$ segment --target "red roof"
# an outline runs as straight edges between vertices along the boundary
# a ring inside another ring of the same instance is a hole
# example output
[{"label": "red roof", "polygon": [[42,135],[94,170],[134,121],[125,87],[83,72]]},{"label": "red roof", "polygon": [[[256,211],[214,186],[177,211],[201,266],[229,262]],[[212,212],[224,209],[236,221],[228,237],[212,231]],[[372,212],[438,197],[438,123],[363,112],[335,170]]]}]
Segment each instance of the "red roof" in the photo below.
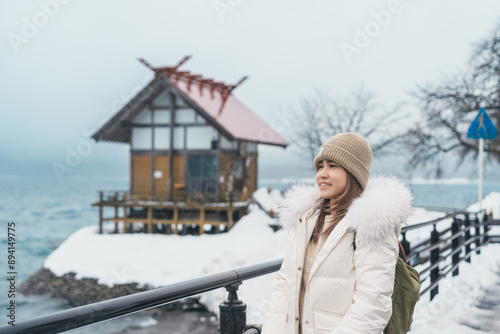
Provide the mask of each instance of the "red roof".
[{"label": "red roof", "polygon": [[194,75],[187,71],[179,71],[178,67],[184,63],[190,57],[186,57],[176,67],[166,67],[154,68],[142,59],[141,61],[158,75],[162,75],[184,95],[194,103],[210,117],[235,138],[243,140],[285,147],[290,143],[275,131],[263,120],[232,94],[233,90],[247,78],[242,78],[237,84],[231,85],[204,78],[200,75]]}]

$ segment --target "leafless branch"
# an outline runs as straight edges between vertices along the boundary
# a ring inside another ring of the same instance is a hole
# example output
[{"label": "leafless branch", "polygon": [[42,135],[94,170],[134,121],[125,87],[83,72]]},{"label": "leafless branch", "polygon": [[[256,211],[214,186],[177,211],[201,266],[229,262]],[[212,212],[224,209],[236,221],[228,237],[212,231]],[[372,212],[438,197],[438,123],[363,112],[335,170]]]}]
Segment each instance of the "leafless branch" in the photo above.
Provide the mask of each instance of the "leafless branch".
[{"label": "leafless branch", "polygon": [[[467,131],[480,107],[484,107],[497,129],[500,124],[500,23],[488,39],[479,42],[476,46],[468,68],[435,86],[419,86],[412,94],[419,104],[423,121],[411,129],[404,141],[405,145],[412,155],[410,161],[414,166],[432,164],[439,170],[443,154],[454,152],[461,157],[460,161],[465,161],[467,157],[476,155],[478,149],[477,140],[467,138]],[[500,163],[500,138],[486,141],[485,150],[493,159]]]},{"label": "leafless branch", "polygon": [[302,100],[301,109],[293,111],[295,121],[291,127],[292,141],[304,152],[313,157],[320,145],[336,134],[344,132],[357,132],[364,136],[370,143],[374,152],[380,154],[388,152],[404,139],[405,129],[396,129],[394,124],[405,117],[400,110],[401,106],[389,110],[375,102],[375,95],[362,87],[346,98],[333,98],[324,92],[316,90],[314,97]]}]

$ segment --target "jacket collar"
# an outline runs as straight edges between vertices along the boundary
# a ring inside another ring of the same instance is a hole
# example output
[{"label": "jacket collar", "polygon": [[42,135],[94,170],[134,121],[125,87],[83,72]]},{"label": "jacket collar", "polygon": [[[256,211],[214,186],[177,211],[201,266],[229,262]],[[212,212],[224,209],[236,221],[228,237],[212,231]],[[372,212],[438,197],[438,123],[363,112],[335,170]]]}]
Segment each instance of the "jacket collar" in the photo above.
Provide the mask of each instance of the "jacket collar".
[{"label": "jacket collar", "polygon": [[[353,201],[345,218],[351,229],[355,231],[358,240],[371,244],[375,244],[390,233],[395,233],[399,236],[402,223],[405,223],[408,217],[412,212],[412,206],[413,196],[409,190],[402,181],[393,176],[380,176],[371,178],[361,196]],[[286,229],[295,230],[298,216],[305,218],[310,217],[317,213],[320,198],[318,189],[314,186],[305,186],[293,186],[285,195],[278,209],[280,225]]]}]

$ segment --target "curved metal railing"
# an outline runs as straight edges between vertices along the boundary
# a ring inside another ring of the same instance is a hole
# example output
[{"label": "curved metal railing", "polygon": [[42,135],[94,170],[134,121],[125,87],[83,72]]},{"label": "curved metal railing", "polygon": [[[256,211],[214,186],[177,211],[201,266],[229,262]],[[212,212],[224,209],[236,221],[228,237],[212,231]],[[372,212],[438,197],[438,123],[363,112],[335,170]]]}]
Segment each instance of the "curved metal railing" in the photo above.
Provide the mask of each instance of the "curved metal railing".
[{"label": "curved metal railing", "polygon": [[224,287],[229,291],[228,303],[234,302],[237,298],[236,291],[239,284],[243,281],[279,270],[282,260],[273,261],[228,271],[174,284],[168,286],[100,302],[70,309],[24,321],[18,322],[14,326],[6,325],[0,327],[0,334],[60,333],[89,325],[160,306],[182,299],[219,288]]}]

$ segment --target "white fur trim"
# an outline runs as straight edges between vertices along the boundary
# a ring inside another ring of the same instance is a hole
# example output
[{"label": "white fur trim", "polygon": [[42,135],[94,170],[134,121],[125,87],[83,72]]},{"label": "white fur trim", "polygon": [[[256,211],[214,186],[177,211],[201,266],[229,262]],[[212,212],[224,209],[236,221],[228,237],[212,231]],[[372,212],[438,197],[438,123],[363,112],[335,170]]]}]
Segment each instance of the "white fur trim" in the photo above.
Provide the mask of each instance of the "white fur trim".
[{"label": "white fur trim", "polygon": [[[351,228],[356,231],[356,239],[361,242],[374,243],[391,233],[399,235],[401,226],[412,212],[412,206],[413,196],[409,190],[402,181],[393,176],[381,176],[377,177],[371,177],[366,188],[360,197],[354,200],[346,216]],[[278,208],[280,225],[287,229],[294,229],[297,222],[298,215],[302,215],[316,206],[320,198],[318,189],[314,186],[293,186],[285,195],[283,201]]]},{"label": "white fur trim", "polygon": [[319,199],[319,191],[317,187],[301,185],[293,185],[285,194],[283,200],[278,206],[279,222],[282,227],[286,229],[295,229],[298,217],[298,216],[303,214],[310,209],[314,207]]},{"label": "white fur trim", "polygon": [[401,230],[401,226],[412,212],[412,208],[413,196],[409,190],[402,181],[393,176],[388,177],[375,177],[371,178],[365,190],[360,197],[354,200],[346,216],[352,229],[356,231],[356,239],[371,244],[375,243],[391,233],[395,233],[398,237]]}]

